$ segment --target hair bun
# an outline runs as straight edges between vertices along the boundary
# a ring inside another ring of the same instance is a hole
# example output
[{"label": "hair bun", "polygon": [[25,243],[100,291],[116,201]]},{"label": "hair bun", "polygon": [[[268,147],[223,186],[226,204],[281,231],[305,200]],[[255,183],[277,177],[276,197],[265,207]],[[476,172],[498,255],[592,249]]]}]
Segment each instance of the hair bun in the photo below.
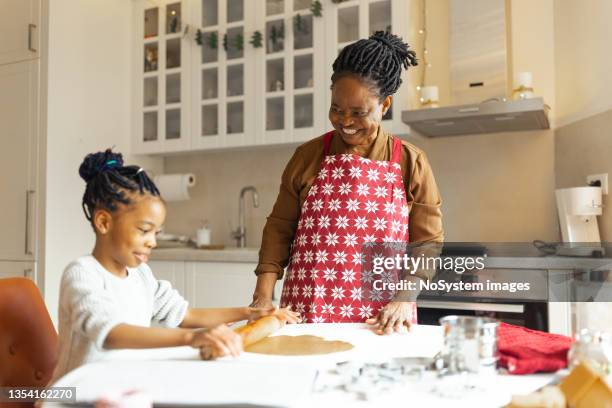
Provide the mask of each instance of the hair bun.
[{"label": "hair bun", "polygon": [[114,153],[111,149],[107,149],[103,152],[100,152],[88,154],[84,159],[79,168],[79,174],[83,180],[87,183],[97,176],[105,171],[115,168],[123,167],[123,158],[121,153]]},{"label": "hair bun", "polygon": [[414,51],[410,49],[409,45],[403,42],[402,38],[398,37],[398,36],[387,31],[377,31],[368,38],[372,40],[376,41],[386,46],[398,56],[402,62],[402,64],[406,69],[410,66],[417,66],[418,62]]}]

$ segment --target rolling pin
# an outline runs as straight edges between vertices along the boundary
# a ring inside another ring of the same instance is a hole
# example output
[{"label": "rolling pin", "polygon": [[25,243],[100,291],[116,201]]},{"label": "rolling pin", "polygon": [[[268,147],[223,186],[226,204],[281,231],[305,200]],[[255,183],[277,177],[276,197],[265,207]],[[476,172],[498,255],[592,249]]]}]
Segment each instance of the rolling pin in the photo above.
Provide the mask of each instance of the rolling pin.
[{"label": "rolling pin", "polygon": [[[266,316],[244,326],[234,329],[234,330],[242,339],[244,349],[245,348],[259,341],[281,329],[285,325],[286,321],[275,316]],[[219,357],[208,348],[200,348],[200,355],[203,360],[210,360]]]}]

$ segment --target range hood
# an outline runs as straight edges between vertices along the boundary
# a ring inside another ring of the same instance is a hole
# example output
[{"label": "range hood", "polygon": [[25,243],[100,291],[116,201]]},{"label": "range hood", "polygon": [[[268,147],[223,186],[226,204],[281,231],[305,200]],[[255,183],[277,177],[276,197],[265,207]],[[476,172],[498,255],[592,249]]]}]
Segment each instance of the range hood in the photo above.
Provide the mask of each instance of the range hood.
[{"label": "range hood", "polygon": [[550,125],[548,118],[548,107],[541,98],[533,98],[511,101],[490,101],[477,104],[402,111],[402,121],[421,134],[430,137],[456,136],[470,134],[549,129]]}]

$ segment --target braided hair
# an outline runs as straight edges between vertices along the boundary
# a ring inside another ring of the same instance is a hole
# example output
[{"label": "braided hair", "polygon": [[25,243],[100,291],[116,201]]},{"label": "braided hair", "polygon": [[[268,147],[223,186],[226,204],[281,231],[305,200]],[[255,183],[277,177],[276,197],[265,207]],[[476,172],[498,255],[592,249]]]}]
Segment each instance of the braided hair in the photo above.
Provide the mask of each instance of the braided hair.
[{"label": "braided hair", "polygon": [[402,82],[401,76],[402,68],[406,69],[410,66],[416,66],[418,63],[415,52],[399,37],[387,31],[377,31],[367,39],[361,39],[343,48],[333,64],[332,84],[344,76],[357,75],[375,92],[381,101],[397,91]]},{"label": "braided hair", "polygon": [[117,209],[117,202],[128,206],[131,202],[126,193],[138,191],[142,195],[147,193],[153,196],[160,196],[160,192],[144,170],[136,165],[124,166],[123,158],[121,153],[114,153],[110,148],[102,152],[88,154],[83,161],[79,168],[79,173],[86,183],[86,187],[82,202],[82,208],[87,219],[91,222],[96,207],[104,208],[112,212]]}]

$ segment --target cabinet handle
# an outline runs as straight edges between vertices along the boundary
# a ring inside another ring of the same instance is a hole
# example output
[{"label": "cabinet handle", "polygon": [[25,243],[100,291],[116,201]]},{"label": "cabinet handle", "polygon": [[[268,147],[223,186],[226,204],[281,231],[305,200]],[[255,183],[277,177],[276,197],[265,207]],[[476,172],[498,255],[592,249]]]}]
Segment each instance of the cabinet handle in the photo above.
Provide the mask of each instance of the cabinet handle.
[{"label": "cabinet handle", "polygon": [[24,270],[24,277],[27,278],[31,279],[32,277],[32,271],[33,273],[32,269],[29,268]]},{"label": "cabinet handle", "polygon": [[33,30],[37,28],[38,27],[34,24],[30,23],[29,25],[28,23],[28,50],[33,52],[37,52],[37,49],[33,48],[32,44],[33,34]]},{"label": "cabinet handle", "polygon": [[25,229],[25,255],[33,255],[30,245],[30,197],[34,194],[34,190],[26,190],[26,206]]}]

